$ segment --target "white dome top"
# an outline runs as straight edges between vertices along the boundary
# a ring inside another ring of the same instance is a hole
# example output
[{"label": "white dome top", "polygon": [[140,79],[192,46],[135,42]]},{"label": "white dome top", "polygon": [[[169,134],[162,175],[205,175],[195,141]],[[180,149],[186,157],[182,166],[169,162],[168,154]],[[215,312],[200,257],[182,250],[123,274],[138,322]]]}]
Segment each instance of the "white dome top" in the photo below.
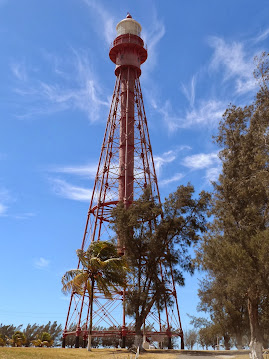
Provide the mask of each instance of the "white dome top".
[{"label": "white dome top", "polygon": [[119,22],[116,27],[117,35],[118,36],[125,34],[133,34],[139,36],[140,36],[142,28],[140,24],[132,18],[130,14],[128,14],[126,18]]}]

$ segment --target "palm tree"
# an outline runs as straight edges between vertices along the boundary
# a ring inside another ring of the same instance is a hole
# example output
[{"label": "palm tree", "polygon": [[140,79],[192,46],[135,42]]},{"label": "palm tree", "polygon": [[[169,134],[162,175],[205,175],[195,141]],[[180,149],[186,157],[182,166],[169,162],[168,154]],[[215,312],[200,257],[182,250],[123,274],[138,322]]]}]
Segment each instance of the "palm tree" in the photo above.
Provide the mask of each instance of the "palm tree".
[{"label": "palm tree", "polygon": [[126,283],[126,277],[127,269],[124,257],[120,257],[117,252],[117,249],[113,243],[106,241],[97,241],[91,243],[89,247],[86,251],[79,249],[76,252],[82,267],[81,269],[73,269],[66,272],[62,278],[62,282],[63,286],[62,291],[65,293],[73,291],[82,295],[86,290],[89,294],[90,314],[90,318],[88,340],[88,352],[91,348],[92,326],[93,308],[94,286],[96,286],[100,292],[104,294],[106,298],[111,298],[111,289],[117,289],[117,286],[125,287]]}]

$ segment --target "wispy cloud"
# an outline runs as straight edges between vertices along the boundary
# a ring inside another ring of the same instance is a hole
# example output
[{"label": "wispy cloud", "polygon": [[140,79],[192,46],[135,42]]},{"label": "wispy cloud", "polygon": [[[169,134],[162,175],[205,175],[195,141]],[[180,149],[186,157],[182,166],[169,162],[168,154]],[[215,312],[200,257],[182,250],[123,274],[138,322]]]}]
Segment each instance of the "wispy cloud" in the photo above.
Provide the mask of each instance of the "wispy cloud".
[{"label": "wispy cloud", "polygon": [[154,162],[157,175],[159,176],[162,168],[164,165],[173,162],[177,157],[176,152],[173,150],[171,150],[166,152],[161,155],[157,156],[158,155],[154,155]]},{"label": "wispy cloud", "polygon": [[247,56],[244,46],[244,43],[240,42],[227,42],[223,39],[218,37],[209,37],[209,44],[214,50],[214,51],[210,66],[210,69],[215,71],[219,69],[224,70],[224,81],[235,79],[235,91],[240,94],[246,93],[255,89],[257,85],[255,80],[253,76],[254,65],[253,60],[253,53],[251,56]]},{"label": "wispy cloud", "polygon": [[[28,76],[28,81],[21,81],[21,84],[14,89],[14,92],[21,96],[27,101],[27,112],[18,115],[19,118],[27,118],[39,115],[43,115],[66,110],[75,109],[85,113],[91,122],[97,121],[100,116],[101,107],[109,107],[110,104],[108,98],[104,99],[102,90],[99,83],[96,79],[90,63],[89,58],[85,52],[79,52],[72,49],[72,55],[66,63],[62,60],[63,68],[59,71],[59,62],[54,70],[54,74],[56,81],[50,83]],[[18,79],[23,80],[20,78],[14,74]]]},{"label": "wispy cloud", "polygon": [[42,257],[39,258],[34,261],[34,266],[38,269],[44,269],[48,268],[48,267],[50,263],[50,261],[49,260]]},{"label": "wispy cloud", "polygon": [[89,9],[94,11],[94,20],[95,18],[94,24],[95,28],[97,25],[97,30],[100,35],[104,35],[106,42],[110,45],[114,39],[116,34],[115,28],[116,26],[116,20],[111,14],[100,2],[101,1],[87,0],[83,0],[85,4],[89,7]]},{"label": "wispy cloud", "polygon": [[74,175],[83,176],[81,177],[95,178],[96,173],[97,169],[97,165],[89,165],[67,166],[58,166],[52,167],[48,170],[51,172],[57,173],[61,173]]},{"label": "wispy cloud", "polygon": [[201,153],[185,157],[182,162],[182,165],[188,168],[192,171],[203,170],[205,174],[201,177],[206,180],[205,181],[205,185],[209,185],[213,182],[217,181],[222,169],[221,161],[218,156],[218,151],[210,153],[204,154],[206,153]]},{"label": "wispy cloud", "polygon": [[212,167],[207,169],[206,171],[205,178],[207,183],[209,184],[209,183],[217,181],[220,174],[222,170],[222,166],[220,165],[216,166],[218,167]]},{"label": "wispy cloud", "polygon": [[183,93],[186,97],[189,102],[191,107],[193,107],[195,100],[195,93],[196,77],[194,74],[191,79],[190,84],[188,86],[181,83],[181,88]]},{"label": "wispy cloud", "polygon": [[266,40],[268,38],[269,34],[269,28],[268,28],[261,33],[261,34],[256,37],[254,41],[256,42],[260,42]]},{"label": "wispy cloud", "polygon": [[11,70],[13,74],[17,79],[22,81],[26,81],[28,77],[27,74],[26,67],[24,62],[18,63],[18,62],[16,63],[11,63],[10,66]]},{"label": "wispy cloud", "polygon": [[7,211],[8,207],[2,203],[0,203],[0,216],[5,216]]},{"label": "wispy cloud", "polygon": [[9,206],[8,205],[12,202],[14,201],[13,197],[11,196],[10,191],[3,187],[1,187],[0,190],[0,216],[6,216],[8,211]]},{"label": "wispy cloud", "polygon": [[165,34],[165,26],[163,22],[158,18],[156,10],[153,9],[152,14],[153,12],[153,19],[151,23],[150,30],[146,28],[142,30],[142,35],[148,48],[147,47],[148,53],[148,58],[146,62],[143,66],[143,77],[147,76],[147,73],[151,71],[156,65],[157,63],[157,48],[159,43]]},{"label": "wispy cloud", "polygon": [[35,216],[36,216],[36,214],[31,212],[24,212],[26,213],[17,214],[13,215],[14,218],[20,220],[29,219]]},{"label": "wispy cloud", "polygon": [[191,149],[191,147],[186,145],[181,145],[183,146],[179,146],[172,150],[167,151],[160,155],[154,155],[154,160],[155,168],[157,176],[160,176],[161,174],[162,167],[166,165],[175,161],[180,151],[189,150]]},{"label": "wispy cloud", "polygon": [[210,100],[201,102],[198,107],[186,112],[185,118],[177,126],[185,128],[191,127],[194,125],[199,125],[206,126],[210,125],[217,126],[227,106],[227,104],[221,101],[216,100],[212,99]]},{"label": "wispy cloud", "polygon": [[185,175],[181,173],[177,173],[172,176],[172,177],[159,181],[159,185],[162,186],[164,186],[170,184],[174,182],[180,181]]},{"label": "wispy cloud", "polygon": [[218,152],[208,153],[210,154],[201,153],[185,157],[182,162],[183,165],[193,170],[196,170],[208,168],[217,163],[220,163],[220,160],[218,156]]},{"label": "wispy cloud", "polygon": [[12,208],[12,204],[17,201],[17,199],[14,195],[14,194],[10,192],[11,191],[3,187],[1,187],[0,190],[0,217],[7,217],[20,220],[32,218],[35,214],[36,213],[28,212],[24,212],[18,213],[16,209],[15,208],[15,212]]},{"label": "wispy cloud", "polygon": [[158,107],[155,103],[155,108],[163,117],[163,119],[170,132],[174,132],[176,130],[180,128],[188,128],[199,125],[200,126],[216,126],[219,122],[228,104],[222,101],[213,99],[206,101],[201,101],[197,107],[190,110],[186,110],[185,114],[183,116],[177,115],[170,102],[171,101],[166,101],[163,107]]},{"label": "wispy cloud", "polygon": [[91,198],[92,192],[92,190],[77,186],[69,183],[64,180],[55,178],[51,178],[50,181],[52,188],[55,194],[62,197],[73,200],[80,201],[84,201],[89,202]]}]

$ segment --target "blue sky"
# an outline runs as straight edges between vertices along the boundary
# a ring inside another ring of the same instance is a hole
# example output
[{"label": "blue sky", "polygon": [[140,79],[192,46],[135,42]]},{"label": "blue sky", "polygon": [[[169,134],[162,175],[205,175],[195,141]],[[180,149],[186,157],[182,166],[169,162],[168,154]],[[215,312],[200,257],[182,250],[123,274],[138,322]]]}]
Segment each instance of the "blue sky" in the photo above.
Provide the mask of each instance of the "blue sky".
[{"label": "blue sky", "polygon": [[[195,186],[197,192],[211,189],[210,181],[216,179],[220,170],[220,164],[217,156],[218,148],[211,142],[222,114],[229,103],[244,105],[251,101],[257,88],[252,76],[254,56],[269,48],[269,2],[264,0],[225,0],[136,1],[80,0],[0,0],[0,235],[1,243],[0,258],[1,284],[0,307],[0,322],[17,324],[42,323],[52,319],[64,324],[69,299],[61,293],[61,275],[77,264],[75,250],[80,247],[93,183],[115,80],[114,67],[108,56],[110,44],[115,36],[115,25],[129,13],[142,25],[143,37],[148,47],[148,60],[142,67],[141,83],[162,199],[188,180]],[[198,273],[193,278],[187,277],[185,288],[179,289],[178,293],[183,329],[189,327],[187,313],[196,314]]]}]

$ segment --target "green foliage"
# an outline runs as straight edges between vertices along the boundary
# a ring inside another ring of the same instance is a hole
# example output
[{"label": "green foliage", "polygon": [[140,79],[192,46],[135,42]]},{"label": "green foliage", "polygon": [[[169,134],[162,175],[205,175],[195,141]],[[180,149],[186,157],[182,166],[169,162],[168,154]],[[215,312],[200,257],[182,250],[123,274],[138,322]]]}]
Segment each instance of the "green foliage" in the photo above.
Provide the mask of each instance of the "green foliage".
[{"label": "green foliage", "polygon": [[[146,189],[141,197],[126,210],[121,202],[112,214],[114,221],[113,227],[120,241],[120,246],[124,248],[128,264],[131,270],[128,281],[128,289],[126,293],[126,314],[135,317],[135,331],[138,336],[145,319],[154,305],[158,309],[162,309],[165,303],[169,305],[173,302],[168,288],[172,274],[177,284],[184,285],[183,270],[192,273],[194,269],[191,258],[188,254],[188,248],[198,241],[201,232],[206,231],[206,213],[209,196],[205,191],[201,193],[198,199],[193,199],[194,189],[189,183],[187,186],[181,186],[173,193],[166,200],[162,208],[151,195],[150,190]],[[163,273],[166,273],[162,279],[160,263],[162,263]]]},{"label": "green foliage", "polygon": [[2,347],[6,345],[7,341],[7,337],[2,334],[0,334],[0,346]]},{"label": "green foliage", "polygon": [[37,337],[40,332],[40,326],[35,323],[36,324],[30,325],[32,324],[28,324],[26,328],[22,330],[25,336],[26,340],[25,346],[30,346],[30,343]]},{"label": "green foliage", "polygon": [[83,295],[87,290],[89,294],[90,310],[89,332],[88,341],[88,350],[90,350],[92,346],[91,339],[92,330],[93,308],[94,288],[97,287],[100,292],[104,294],[106,298],[111,298],[111,289],[117,290],[118,286],[125,287],[126,283],[127,266],[124,257],[120,257],[114,244],[107,241],[98,241],[96,242],[92,242],[86,251],[79,249],[76,251],[82,268],[67,271],[62,278],[63,291],[64,293],[73,292]]},{"label": "green foliage", "polygon": [[0,324],[0,346],[10,345],[15,346],[30,346],[31,344],[38,347],[42,346],[42,342],[41,338],[43,332],[47,332],[51,340],[43,340],[43,342],[47,341],[47,343],[43,343],[43,345],[50,346],[54,344],[58,345],[60,342],[62,334],[62,328],[55,320],[53,323],[49,321],[46,325],[39,325],[35,323],[33,325],[29,324],[22,331],[22,324],[17,327],[13,325],[6,325]]},{"label": "green foliage", "polygon": [[[248,308],[252,348],[257,344],[261,349],[260,343],[263,337],[262,319],[263,315],[263,304],[269,300],[269,266],[268,262],[269,246],[269,147],[269,126],[268,55],[263,54],[257,65],[255,76],[260,82],[260,89],[253,104],[243,107],[230,106],[224,114],[219,126],[219,131],[215,139],[216,143],[221,147],[220,156],[223,167],[218,182],[214,184],[214,194],[212,198],[212,213],[214,219],[198,251],[198,258],[202,268],[208,271],[210,278],[209,288],[203,290],[201,298],[208,302],[215,314],[212,303],[205,298],[211,292],[220,312],[222,307],[225,316],[229,317],[227,324],[240,315],[240,304],[244,306],[244,311]],[[220,285],[224,288],[224,300],[219,299]],[[233,298],[236,302],[234,307],[229,303]]]},{"label": "green foliage", "polygon": [[41,335],[42,346],[44,346],[51,347],[53,344],[53,340],[51,336],[48,332],[43,332]]},{"label": "green foliage", "polygon": [[184,331],[184,341],[185,345],[189,350],[193,350],[194,345],[198,342],[198,334],[196,330],[193,329],[191,330]]},{"label": "green foliage", "polygon": [[83,269],[74,269],[66,272],[62,279],[63,288],[62,289],[63,293],[66,293],[74,291],[78,293],[83,294],[86,284],[86,290],[91,293],[92,281],[93,279],[100,292],[104,293],[106,297],[111,298],[111,288],[116,289],[118,285],[124,286],[127,267],[126,269],[124,258],[118,256],[116,247],[111,242],[105,241],[100,241],[96,242],[92,242],[88,249],[84,251],[80,249],[77,250],[77,254]]},{"label": "green foliage", "polygon": [[20,347],[26,343],[26,339],[24,333],[21,331],[15,331],[11,338],[10,343],[13,345],[11,346]]},{"label": "green foliage", "polygon": [[233,290],[227,291],[226,288],[227,283],[220,280],[214,279],[205,279],[200,282],[200,288],[198,292],[200,303],[198,307],[198,310],[209,313],[212,324],[218,328],[218,336],[225,338],[225,345],[228,349],[230,345],[230,338],[234,338],[234,343],[238,349],[241,349],[243,344],[242,341],[244,335],[249,335],[249,322],[248,313],[245,296]]}]

